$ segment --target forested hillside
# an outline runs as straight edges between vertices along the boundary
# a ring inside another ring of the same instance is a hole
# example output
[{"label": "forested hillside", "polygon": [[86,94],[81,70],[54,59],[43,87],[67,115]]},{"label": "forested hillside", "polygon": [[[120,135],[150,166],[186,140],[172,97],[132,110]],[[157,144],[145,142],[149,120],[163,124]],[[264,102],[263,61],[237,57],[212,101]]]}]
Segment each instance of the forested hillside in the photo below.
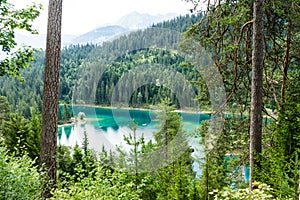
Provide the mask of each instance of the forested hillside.
[{"label": "forested hillside", "polygon": [[[188,27],[197,22],[201,17],[200,13],[199,15],[193,15],[181,16],[169,21],[157,24],[145,30],[140,30],[119,38],[111,42],[107,42],[100,46],[88,44],[84,45],[72,45],[63,49],[61,54],[60,91],[60,101],[63,103],[71,103],[74,86],[76,83],[76,97],[73,99],[75,103],[85,103],[103,105],[110,105],[110,100],[112,92],[120,77],[129,70],[137,66],[150,65],[153,67],[156,65],[162,65],[174,69],[173,73],[180,72],[187,76],[189,80],[196,81],[199,77],[195,71],[188,67],[181,55],[176,52],[177,46],[181,39],[180,33],[186,31]],[[35,55],[35,60],[30,68],[23,71],[24,83],[20,84],[19,81],[11,77],[4,77],[0,79],[0,95],[7,96],[11,107],[12,111],[16,111],[28,117],[30,116],[30,107],[37,107],[41,111],[43,81],[44,52],[40,52]],[[127,93],[117,95],[124,98],[130,98],[130,106],[136,106],[140,107],[155,104],[167,96],[171,98],[173,102],[176,102],[176,98],[167,87],[158,86],[153,83],[141,87],[132,95],[129,90],[118,90]],[[175,74],[160,74],[162,80],[171,79]],[[133,75],[127,82],[138,81]],[[151,77],[151,71],[155,74],[155,70],[148,69],[147,74]],[[193,89],[199,94],[200,90],[196,85]],[[81,102],[75,98],[84,97]],[[155,47],[159,44],[160,48]],[[178,83],[180,87],[184,86]]]}]

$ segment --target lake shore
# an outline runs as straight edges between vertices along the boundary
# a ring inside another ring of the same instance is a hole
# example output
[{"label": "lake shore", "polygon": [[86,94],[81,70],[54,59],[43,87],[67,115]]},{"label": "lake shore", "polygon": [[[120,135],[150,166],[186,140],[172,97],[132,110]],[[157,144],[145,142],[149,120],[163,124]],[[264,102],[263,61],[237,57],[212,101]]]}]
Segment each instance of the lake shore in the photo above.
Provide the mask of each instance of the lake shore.
[{"label": "lake shore", "polygon": [[[136,108],[123,106],[119,107],[111,106],[95,105],[91,104],[72,104],[72,106],[77,106],[75,107],[83,106],[95,108],[112,109],[132,110],[149,111],[157,112],[161,111],[156,107],[144,108]],[[201,110],[197,111],[195,110],[191,110],[192,108],[188,109],[177,109],[173,111],[175,112],[184,113],[201,114],[211,114],[214,113],[210,110]],[[60,105],[62,105],[61,103]]]},{"label": "lake shore", "polygon": [[[136,108],[123,106],[119,107],[111,106],[95,105],[91,104],[73,104],[70,106],[83,106],[95,108],[112,109],[131,110],[150,111],[157,112],[161,111],[157,108],[158,107],[152,106],[149,108]],[[192,110],[192,108],[188,108],[190,109],[178,109],[174,110],[174,112],[183,113],[199,114],[203,114],[212,115],[214,112],[211,110],[206,109],[195,111],[197,110]],[[277,115],[272,112],[270,108],[269,110],[268,107],[266,110],[268,114],[265,114],[264,113],[263,118],[272,118],[277,119]],[[232,114],[234,113],[227,111],[222,112],[225,114]],[[63,106],[63,104],[60,104],[60,106]],[[249,114],[244,114],[247,115]]]}]

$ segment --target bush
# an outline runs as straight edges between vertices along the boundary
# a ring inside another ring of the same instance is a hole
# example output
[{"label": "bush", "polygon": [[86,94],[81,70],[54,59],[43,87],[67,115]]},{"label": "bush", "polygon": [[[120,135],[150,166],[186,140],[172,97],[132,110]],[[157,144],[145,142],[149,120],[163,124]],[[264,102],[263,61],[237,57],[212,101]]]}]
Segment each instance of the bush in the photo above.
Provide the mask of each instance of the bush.
[{"label": "bush", "polygon": [[[275,199],[273,195],[272,194],[273,189],[269,186],[267,184],[255,182],[254,185],[257,189],[252,190],[251,192],[249,188],[243,189],[239,189],[225,188],[221,191],[215,190],[212,192],[210,192],[210,195],[213,195],[213,199],[216,200],[273,200]],[[290,200],[288,199],[280,199],[283,200]]]},{"label": "bush", "polygon": [[34,161],[33,161],[26,155],[17,158],[9,155],[4,147],[0,147],[0,199],[13,200],[17,199],[20,200],[24,200],[41,199],[41,193],[42,182],[40,177],[42,175],[34,165]]},{"label": "bush", "polygon": [[100,166],[95,169],[95,176],[91,177],[91,176],[80,178],[75,182],[69,182],[69,188],[62,188],[55,190],[52,199],[59,199],[57,200],[64,199],[66,200],[71,199],[78,199],[101,200],[114,200],[118,199],[123,200],[135,200],[139,199],[139,191],[135,190],[134,183],[130,181],[129,177],[125,173],[118,171],[111,172],[113,171]]}]

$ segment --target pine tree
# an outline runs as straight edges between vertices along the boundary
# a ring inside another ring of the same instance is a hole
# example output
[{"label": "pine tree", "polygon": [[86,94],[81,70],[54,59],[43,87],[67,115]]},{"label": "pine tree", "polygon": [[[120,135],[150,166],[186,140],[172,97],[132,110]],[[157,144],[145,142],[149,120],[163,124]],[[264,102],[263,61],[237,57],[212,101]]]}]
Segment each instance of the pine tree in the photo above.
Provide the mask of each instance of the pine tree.
[{"label": "pine tree", "polygon": [[65,103],[63,107],[62,118],[64,122],[69,122],[71,118],[71,114],[67,105]]},{"label": "pine tree", "polygon": [[156,186],[158,189],[158,198],[169,199],[187,199],[190,194],[190,188],[192,181],[195,177],[192,167],[193,160],[191,156],[192,150],[189,146],[188,142],[187,135],[182,128],[182,124],[180,115],[176,112],[174,112],[175,108],[171,103],[169,99],[165,99],[160,105],[161,112],[157,115],[160,122],[159,131],[154,134],[156,149],[164,149],[162,158],[167,165],[162,168],[158,170],[156,177]]},{"label": "pine tree", "polygon": [[1,125],[1,120],[2,122],[3,118],[4,120],[9,111],[9,104],[7,98],[3,96],[0,96],[0,123]]},{"label": "pine tree", "polygon": [[259,162],[259,155],[262,151],[262,120],[263,98],[263,80],[264,58],[264,44],[265,46],[264,37],[264,0],[254,0],[254,11],[253,16],[254,20],[253,25],[253,42],[252,65],[252,71],[251,94],[251,98],[250,121],[250,188],[253,189],[253,184],[256,179],[257,174],[259,174],[261,166]]},{"label": "pine tree", "polygon": [[60,73],[60,63],[61,41],[61,29],[62,7],[62,0],[49,0],[48,17],[47,39],[46,46],[46,55],[45,62],[44,81],[43,100],[42,123],[41,148],[40,154],[41,160],[41,166],[43,166],[48,175],[49,182],[44,191],[43,196],[46,198],[51,196],[51,190],[55,188],[56,180],[56,162],[55,157],[57,144],[58,122],[58,100]]},{"label": "pine tree", "polygon": [[26,120],[22,115],[12,113],[8,115],[1,125],[0,132],[4,139],[4,143],[9,151],[14,154],[18,156],[22,156],[22,155],[26,154],[35,161],[39,158],[40,140],[39,141],[41,129],[40,115],[32,111],[32,116],[30,120]]}]

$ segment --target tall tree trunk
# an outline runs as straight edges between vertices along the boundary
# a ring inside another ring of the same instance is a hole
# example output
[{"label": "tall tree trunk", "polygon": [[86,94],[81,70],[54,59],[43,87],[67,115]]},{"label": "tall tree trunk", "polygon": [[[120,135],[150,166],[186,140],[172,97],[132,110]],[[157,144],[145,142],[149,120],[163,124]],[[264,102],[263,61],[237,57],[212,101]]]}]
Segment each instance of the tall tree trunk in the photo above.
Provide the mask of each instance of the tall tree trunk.
[{"label": "tall tree trunk", "polygon": [[253,189],[253,183],[257,173],[256,172],[260,167],[260,163],[258,157],[262,150],[262,111],[263,105],[262,101],[263,91],[263,73],[264,51],[264,0],[254,0],[254,11],[253,15],[254,19],[253,28],[253,41],[252,64],[252,75],[251,98],[250,125],[250,188]]},{"label": "tall tree trunk", "polygon": [[290,54],[291,42],[292,26],[290,21],[288,21],[287,39],[286,40],[286,51],[284,59],[283,68],[283,79],[281,89],[281,107],[285,102],[286,89],[286,85],[288,78],[288,72],[290,61]]},{"label": "tall tree trunk", "polygon": [[51,189],[55,188],[56,180],[56,163],[55,156],[57,144],[58,118],[58,103],[59,81],[60,63],[61,41],[61,29],[62,7],[62,0],[49,0],[48,23],[47,33],[46,54],[45,64],[44,79],[43,105],[42,118],[41,153],[41,165],[43,165],[44,169],[47,173],[49,177],[49,183],[45,188],[43,196],[47,197],[51,196]]}]

